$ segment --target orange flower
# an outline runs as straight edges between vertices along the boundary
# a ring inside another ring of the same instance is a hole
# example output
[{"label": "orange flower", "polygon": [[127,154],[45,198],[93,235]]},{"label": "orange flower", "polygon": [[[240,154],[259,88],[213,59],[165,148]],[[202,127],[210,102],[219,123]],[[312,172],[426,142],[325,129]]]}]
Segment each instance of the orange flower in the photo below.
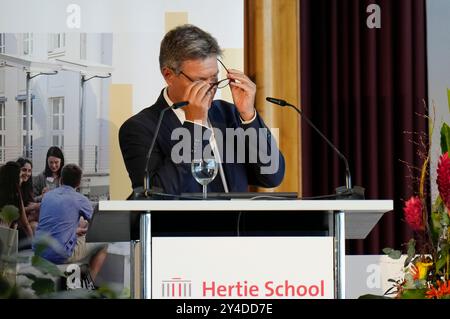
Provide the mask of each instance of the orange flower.
[{"label": "orange flower", "polygon": [[441,291],[442,291],[443,295],[449,295],[450,297],[450,280],[448,281],[443,283],[440,287]]},{"label": "orange flower", "polygon": [[437,283],[438,288],[437,289],[433,286],[430,287],[426,292],[426,298],[432,299],[433,298],[439,299],[446,298],[450,297],[450,280],[446,282],[442,282],[438,280]]},{"label": "orange flower", "polygon": [[426,292],[426,298],[431,299],[440,299],[441,297],[441,292],[433,286],[431,286]]}]

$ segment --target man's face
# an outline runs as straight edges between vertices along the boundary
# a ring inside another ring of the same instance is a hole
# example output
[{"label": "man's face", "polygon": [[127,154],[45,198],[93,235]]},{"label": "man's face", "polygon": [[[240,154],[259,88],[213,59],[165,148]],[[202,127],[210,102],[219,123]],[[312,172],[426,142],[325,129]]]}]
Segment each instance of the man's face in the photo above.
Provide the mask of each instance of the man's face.
[{"label": "man's face", "polygon": [[[163,69],[163,74],[168,86],[168,93],[170,98],[174,103],[182,101],[185,92],[188,86],[194,81],[204,81],[208,83],[215,83],[218,79],[218,68],[216,56],[212,56],[202,60],[188,60],[183,62],[181,66],[181,73],[177,75],[173,70],[166,68]],[[211,100],[214,96],[217,88],[215,85],[212,89]]]}]

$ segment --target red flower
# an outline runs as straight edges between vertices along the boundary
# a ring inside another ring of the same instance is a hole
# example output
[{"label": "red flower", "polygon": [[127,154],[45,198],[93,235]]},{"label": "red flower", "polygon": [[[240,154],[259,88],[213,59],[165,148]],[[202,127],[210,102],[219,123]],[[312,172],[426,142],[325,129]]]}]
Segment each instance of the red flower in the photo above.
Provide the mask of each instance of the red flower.
[{"label": "red flower", "polygon": [[436,180],[440,196],[445,206],[450,210],[450,159],[448,153],[448,151],[440,156],[438,164],[437,173],[437,180]]},{"label": "red flower", "polygon": [[423,230],[424,228],[422,214],[422,203],[419,197],[415,196],[416,197],[411,197],[409,200],[405,202],[405,205],[403,209],[404,211],[404,216],[406,220],[406,221],[413,230]]},{"label": "red flower", "polygon": [[431,286],[426,292],[426,298],[431,299],[441,299],[442,295],[442,292],[438,289],[437,289],[433,286]]},{"label": "red flower", "polygon": [[445,282],[442,282],[438,280],[437,283],[438,288],[436,289],[434,285],[431,286],[426,293],[426,298],[433,299],[439,299],[448,298],[450,295],[450,281]]}]

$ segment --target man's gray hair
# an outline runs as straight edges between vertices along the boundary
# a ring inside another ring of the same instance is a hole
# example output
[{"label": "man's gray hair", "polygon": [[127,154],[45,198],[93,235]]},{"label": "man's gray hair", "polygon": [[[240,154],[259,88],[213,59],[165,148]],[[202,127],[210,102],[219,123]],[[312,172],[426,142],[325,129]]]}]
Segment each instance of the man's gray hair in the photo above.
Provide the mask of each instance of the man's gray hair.
[{"label": "man's gray hair", "polygon": [[167,67],[175,71],[176,74],[179,74],[181,70],[181,65],[184,61],[191,60],[205,59],[211,56],[222,56],[222,51],[218,44],[217,40],[210,34],[193,25],[187,24],[176,27],[168,32],[163,39],[161,43],[159,56],[160,70],[162,71],[163,67]]}]

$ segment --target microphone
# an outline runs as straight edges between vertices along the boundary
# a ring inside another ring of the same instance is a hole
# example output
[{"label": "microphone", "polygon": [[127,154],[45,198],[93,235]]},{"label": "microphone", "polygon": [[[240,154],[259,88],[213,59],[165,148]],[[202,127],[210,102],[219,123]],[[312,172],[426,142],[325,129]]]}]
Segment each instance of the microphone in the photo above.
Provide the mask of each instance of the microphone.
[{"label": "microphone", "polygon": [[151,193],[150,188],[151,190],[151,183],[150,178],[149,165],[154,146],[155,146],[156,141],[164,115],[166,111],[171,109],[175,110],[183,107],[189,104],[189,101],[182,101],[180,102],[174,103],[174,104],[166,108],[161,111],[153,137],[146,157],[146,160],[144,176],[144,186],[143,193],[145,197],[148,197]]},{"label": "microphone", "polygon": [[345,191],[351,190],[353,195],[354,189],[357,198],[364,198],[364,188],[357,186],[353,189],[352,184],[352,180],[348,162],[347,158],[343,155],[331,141],[314,125],[308,117],[303,114],[302,110],[284,100],[271,97],[266,97],[266,100],[271,103],[284,107],[284,106],[288,106],[292,108],[297,111],[304,120],[321,136],[334,151],[344,162],[346,171],[346,185],[344,190],[340,187],[338,189],[338,193],[345,193]]},{"label": "microphone", "polygon": [[290,104],[289,104],[284,100],[279,99],[271,97],[266,97],[266,99],[267,101],[280,106],[284,106],[288,105],[294,107],[302,116],[302,114],[301,110],[298,109],[294,106]]}]

